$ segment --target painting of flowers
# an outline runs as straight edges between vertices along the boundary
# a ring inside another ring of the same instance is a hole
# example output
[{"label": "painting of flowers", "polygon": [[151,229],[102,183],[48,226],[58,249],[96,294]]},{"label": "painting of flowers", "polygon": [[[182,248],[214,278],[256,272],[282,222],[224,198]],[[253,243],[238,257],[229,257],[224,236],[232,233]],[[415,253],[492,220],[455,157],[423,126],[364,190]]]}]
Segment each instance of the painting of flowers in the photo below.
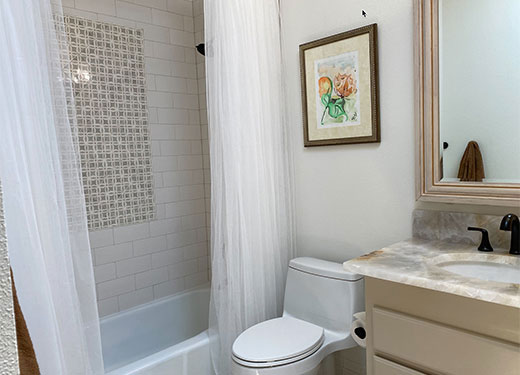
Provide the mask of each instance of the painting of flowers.
[{"label": "painting of flowers", "polygon": [[357,51],[345,53],[341,55],[315,61],[315,70],[317,89],[317,104],[318,111],[316,111],[318,124],[323,127],[331,127],[355,125],[359,125],[360,121],[359,99],[360,97],[357,82],[359,81],[358,74],[358,56]]},{"label": "painting of flowers", "polygon": [[380,142],[377,61],[377,25],[373,24],[307,43],[300,46],[300,63],[301,67],[304,138],[304,146],[315,146],[356,143]]}]

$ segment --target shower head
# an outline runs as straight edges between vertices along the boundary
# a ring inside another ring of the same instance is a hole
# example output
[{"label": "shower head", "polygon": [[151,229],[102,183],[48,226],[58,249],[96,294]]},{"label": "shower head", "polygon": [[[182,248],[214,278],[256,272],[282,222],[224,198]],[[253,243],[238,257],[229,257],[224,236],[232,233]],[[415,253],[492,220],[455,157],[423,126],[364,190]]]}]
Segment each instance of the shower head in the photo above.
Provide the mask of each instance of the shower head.
[{"label": "shower head", "polygon": [[202,55],[205,56],[205,44],[203,43],[201,43],[196,46],[197,51]]}]

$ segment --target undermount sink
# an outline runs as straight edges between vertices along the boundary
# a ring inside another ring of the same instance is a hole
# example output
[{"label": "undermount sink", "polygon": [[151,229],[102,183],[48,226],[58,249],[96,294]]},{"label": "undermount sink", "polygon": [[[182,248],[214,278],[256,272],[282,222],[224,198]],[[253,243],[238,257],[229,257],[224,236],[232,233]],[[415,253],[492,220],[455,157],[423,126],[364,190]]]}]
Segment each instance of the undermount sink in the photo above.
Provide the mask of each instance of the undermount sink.
[{"label": "undermount sink", "polygon": [[481,280],[508,283],[520,284],[520,259],[513,257],[502,255],[472,254],[447,254],[435,258],[433,264],[438,267],[446,271],[467,277],[480,279]]}]

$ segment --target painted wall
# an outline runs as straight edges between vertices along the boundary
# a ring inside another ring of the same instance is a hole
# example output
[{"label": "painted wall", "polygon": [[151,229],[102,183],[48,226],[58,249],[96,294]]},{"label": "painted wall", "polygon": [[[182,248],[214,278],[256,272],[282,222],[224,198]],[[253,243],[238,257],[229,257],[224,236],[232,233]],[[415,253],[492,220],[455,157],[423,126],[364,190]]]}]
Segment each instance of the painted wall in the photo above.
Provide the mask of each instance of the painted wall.
[{"label": "painted wall", "polygon": [[207,121],[200,119],[199,87],[204,87],[204,70],[197,72],[203,66],[195,51],[195,34],[201,30],[202,0],[63,0],[64,13],[136,28],[144,28],[145,50],[145,62],[149,121],[152,143],[152,160],[157,208],[157,220],[139,224],[90,232],[99,310],[101,316],[106,315],[189,289],[208,282],[209,271],[206,212],[206,195],[207,187],[204,180],[204,161],[207,145]]},{"label": "painted wall", "polygon": [[[520,154],[517,150],[520,144],[520,68],[520,26],[517,21],[520,14],[520,2],[516,0],[505,0],[498,2],[494,0],[444,0],[439,2],[440,46],[440,106],[441,140],[449,143],[449,147],[443,151],[444,177],[456,178],[460,161],[469,140],[478,141],[483,157],[486,181],[495,181],[520,182]],[[485,18],[486,27],[482,27],[482,22]]]},{"label": "painted wall", "polygon": [[[336,261],[343,261],[411,236],[411,215],[414,205],[414,147],[413,46],[413,0],[380,1],[376,0],[329,0],[325,1],[301,0],[281,0],[282,32],[284,56],[288,122],[291,129],[294,153],[296,210],[297,218],[297,250],[299,256],[313,256]],[[300,44],[373,23],[378,24],[381,143],[304,148],[298,50]],[[361,14],[362,8],[368,13],[365,19]]]},{"label": "painted wall", "polygon": [[[414,207],[423,209],[501,215],[510,212],[518,213],[518,208],[415,202],[415,164],[413,54],[413,0],[329,0],[320,2],[311,0],[281,0],[282,27],[288,123],[292,132],[297,230],[297,250],[299,256],[312,256],[340,262],[412,236],[412,212]],[[380,109],[382,142],[378,144],[328,146],[311,148],[303,148],[303,134],[298,45],[372,23],[378,23]],[[358,347],[328,357],[322,373],[332,373],[346,375],[365,374],[364,351]],[[367,12],[367,18],[361,17],[362,8]]]}]

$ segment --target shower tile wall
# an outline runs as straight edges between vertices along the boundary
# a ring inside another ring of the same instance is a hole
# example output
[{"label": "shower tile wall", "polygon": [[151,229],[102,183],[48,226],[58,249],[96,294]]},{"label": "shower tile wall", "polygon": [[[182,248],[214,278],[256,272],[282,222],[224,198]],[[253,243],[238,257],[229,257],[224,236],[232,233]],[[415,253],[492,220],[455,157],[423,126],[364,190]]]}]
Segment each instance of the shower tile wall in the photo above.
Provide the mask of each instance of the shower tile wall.
[{"label": "shower tile wall", "polygon": [[70,58],[72,62],[72,74],[82,172],[89,229],[96,230],[118,226],[142,223],[155,219],[154,188],[152,167],[150,133],[148,123],[147,98],[144,65],[144,45],[143,30],[84,18],[67,15],[64,20]]},{"label": "shower tile wall", "polygon": [[[205,58],[199,54],[196,55],[197,63],[197,74],[198,82],[199,102],[201,125],[203,162],[204,174],[204,184],[206,207],[207,236],[209,242],[210,236],[210,188],[210,168],[209,145],[207,109],[206,94],[205,65]],[[204,27],[203,0],[193,0],[194,18],[195,40],[196,46],[200,43],[204,43]]]},{"label": "shower tile wall", "polygon": [[[205,110],[203,60],[195,55],[195,23],[200,37],[202,28],[202,1],[170,0],[137,0],[127,1],[105,0],[65,0],[63,13],[125,26],[144,29],[147,92],[157,215],[157,219],[139,224],[90,232],[98,299],[99,314],[103,316],[189,289],[208,282],[208,255],[207,210],[209,206],[208,186],[205,182],[209,168],[207,140],[207,123]],[[199,99],[199,89],[201,93],[202,105]]]}]

